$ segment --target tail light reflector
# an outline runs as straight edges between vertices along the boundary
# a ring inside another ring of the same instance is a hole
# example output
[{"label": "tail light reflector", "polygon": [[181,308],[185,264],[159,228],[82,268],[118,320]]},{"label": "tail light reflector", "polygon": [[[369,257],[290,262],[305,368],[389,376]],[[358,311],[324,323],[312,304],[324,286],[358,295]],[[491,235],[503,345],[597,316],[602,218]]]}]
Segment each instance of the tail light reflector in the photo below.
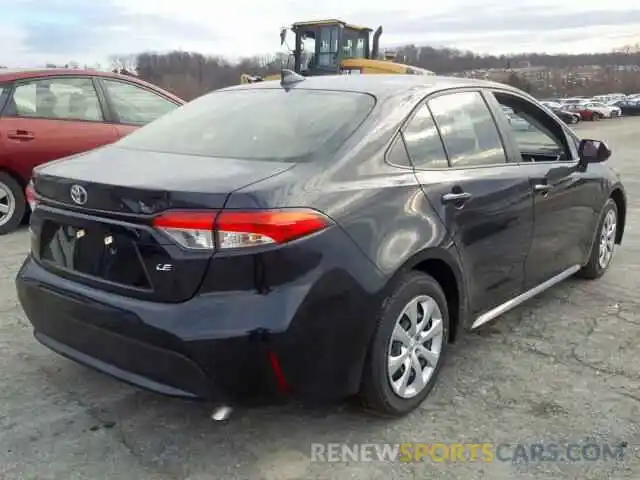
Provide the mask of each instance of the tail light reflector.
[{"label": "tail light reflector", "polygon": [[32,181],[30,181],[25,189],[25,197],[28,204],[32,212],[35,209],[38,203],[37,197],[34,186]]},{"label": "tail light reflector", "polygon": [[153,225],[164,232],[185,248],[209,250],[218,249],[233,249],[272,244],[282,244],[318,232],[331,224],[330,219],[316,211],[308,209],[283,209],[278,210],[202,212],[192,211],[172,211],[164,213],[154,219]]},{"label": "tail light reflector", "polygon": [[153,219],[153,226],[162,231],[183,247],[196,250],[210,250],[214,249],[214,223],[217,212],[183,211],[172,211],[161,214]]}]

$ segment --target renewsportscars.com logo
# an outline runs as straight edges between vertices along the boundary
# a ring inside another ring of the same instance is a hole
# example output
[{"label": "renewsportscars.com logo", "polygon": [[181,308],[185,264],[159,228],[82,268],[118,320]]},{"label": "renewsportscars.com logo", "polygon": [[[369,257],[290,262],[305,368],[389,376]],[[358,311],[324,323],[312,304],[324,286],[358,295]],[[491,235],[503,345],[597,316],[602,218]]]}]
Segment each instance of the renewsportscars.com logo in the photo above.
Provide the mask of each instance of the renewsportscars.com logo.
[{"label": "renewsportscars.com logo", "polygon": [[620,461],[626,458],[626,443],[615,444],[582,442],[565,444],[549,443],[486,443],[413,443],[391,444],[379,443],[363,444],[315,443],[311,445],[311,460],[317,462],[401,462],[405,463],[429,461],[438,462],[483,462],[487,463],[497,461],[515,463],[546,462],[575,462]]}]

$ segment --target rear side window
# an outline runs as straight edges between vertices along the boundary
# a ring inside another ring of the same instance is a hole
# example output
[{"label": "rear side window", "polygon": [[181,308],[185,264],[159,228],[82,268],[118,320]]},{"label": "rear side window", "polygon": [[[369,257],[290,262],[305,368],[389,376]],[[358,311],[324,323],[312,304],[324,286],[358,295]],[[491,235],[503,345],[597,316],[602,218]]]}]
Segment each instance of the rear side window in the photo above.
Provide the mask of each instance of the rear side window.
[{"label": "rear side window", "polygon": [[118,143],[121,147],[174,153],[259,160],[294,161],[308,161],[319,155],[326,155],[336,150],[352,135],[376,104],[374,98],[367,94],[347,92],[295,89],[288,92],[282,89],[240,90],[215,92],[199,98],[129,135]]},{"label": "rear side window", "polygon": [[408,152],[415,169],[447,168],[449,166],[443,144],[430,111],[422,104],[405,127],[403,133]]},{"label": "rear side window", "polygon": [[506,156],[500,136],[492,115],[482,96],[479,92],[459,92],[440,96],[428,101],[428,105],[440,130],[444,142],[451,166],[456,167],[499,164],[506,163]]}]

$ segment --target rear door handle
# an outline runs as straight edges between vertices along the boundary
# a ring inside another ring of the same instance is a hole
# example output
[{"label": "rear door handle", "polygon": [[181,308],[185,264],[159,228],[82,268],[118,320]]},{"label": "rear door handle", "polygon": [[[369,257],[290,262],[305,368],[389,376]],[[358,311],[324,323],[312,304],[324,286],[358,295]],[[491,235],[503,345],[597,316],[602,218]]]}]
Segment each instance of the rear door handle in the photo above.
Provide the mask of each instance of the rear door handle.
[{"label": "rear door handle", "polygon": [[454,203],[458,203],[462,204],[471,198],[472,194],[468,192],[452,192],[442,195],[442,204]]},{"label": "rear door handle", "polygon": [[35,138],[35,136],[33,132],[31,132],[23,130],[15,130],[17,131],[8,132],[7,137],[7,138],[17,140],[31,140]]}]

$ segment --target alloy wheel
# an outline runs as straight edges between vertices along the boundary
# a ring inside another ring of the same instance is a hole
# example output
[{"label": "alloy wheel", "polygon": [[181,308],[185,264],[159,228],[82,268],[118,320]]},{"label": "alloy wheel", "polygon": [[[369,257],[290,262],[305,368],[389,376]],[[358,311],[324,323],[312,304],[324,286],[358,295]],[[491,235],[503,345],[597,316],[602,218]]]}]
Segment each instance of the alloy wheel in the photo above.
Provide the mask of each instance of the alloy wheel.
[{"label": "alloy wheel", "polygon": [[388,379],[395,394],[402,398],[407,399],[415,397],[426,387],[434,372],[441,355],[444,338],[444,334],[442,313],[436,301],[430,296],[423,295],[414,298],[407,304],[397,319],[389,344],[387,358]]},{"label": "alloy wheel", "polygon": [[600,234],[599,255],[599,264],[602,269],[606,269],[612,258],[614,249],[617,224],[617,213],[612,209],[607,212],[604,220]]},{"label": "alloy wheel", "polygon": [[0,183],[0,226],[1,226],[9,222],[13,216],[15,211],[16,204],[14,195],[10,188],[2,183]]}]

